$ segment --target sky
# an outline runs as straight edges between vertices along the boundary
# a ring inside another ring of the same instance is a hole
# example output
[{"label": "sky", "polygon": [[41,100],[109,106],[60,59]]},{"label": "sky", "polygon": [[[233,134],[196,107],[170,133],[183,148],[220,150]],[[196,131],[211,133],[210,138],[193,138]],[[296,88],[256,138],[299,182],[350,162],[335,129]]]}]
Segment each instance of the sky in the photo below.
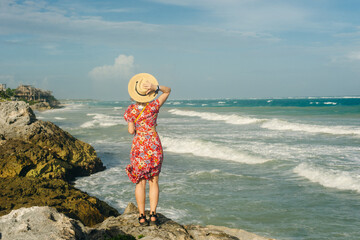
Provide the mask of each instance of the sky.
[{"label": "sky", "polygon": [[360,96],[360,1],[356,0],[136,0],[70,0],[28,1],[0,0],[0,82],[12,88],[24,83],[52,91],[57,99],[128,100],[127,85],[130,78],[136,73],[145,72],[153,74],[161,84],[172,88],[171,99],[254,98],[318,96]]}]

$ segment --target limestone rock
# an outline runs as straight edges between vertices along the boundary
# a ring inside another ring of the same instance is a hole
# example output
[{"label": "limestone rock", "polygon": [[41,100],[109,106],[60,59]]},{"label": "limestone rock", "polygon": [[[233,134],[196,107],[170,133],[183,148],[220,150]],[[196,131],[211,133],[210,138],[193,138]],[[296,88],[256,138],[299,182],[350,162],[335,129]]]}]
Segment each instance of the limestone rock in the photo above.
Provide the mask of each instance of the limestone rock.
[{"label": "limestone rock", "polygon": [[[185,240],[189,239],[196,240],[265,240],[270,240],[268,239],[240,229],[233,229],[224,227],[210,226],[189,225],[185,226],[181,225],[159,213],[158,214],[160,225],[158,226],[141,226],[138,222],[138,212],[137,208],[134,204],[129,203],[123,214],[117,217],[109,217],[103,222],[91,228],[87,229],[89,239],[96,240],[107,239],[115,236],[118,234],[128,234],[138,238],[138,236],[144,236],[140,239],[148,240],[152,239],[167,240]],[[149,219],[149,212],[146,211],[147,219]]]},{"label": "limestone rock", "polygon": [[47,102],[39,102],[35,104],[30,107],[34,110],[44,111],[42,110],[48,110],[58,106],[58,103],[57,106],[52,106]]},{"label": "limestone rock", "polygon": [[185,227],[158,213],[160,222],[160,226],[140,226],[137,219],[138,215],[136,207],[131,203],[127,207],[126,213],[120,216],[107,218],[104,222],[92,227],[86,227],[80,222],[67,217],[50,207],[39,207],[23,208],[16,210],[5,216],[0,217],[0,233],[4,239],[65,239],[103,240],[112,238],[117,239],[126,239],[133,240],[141,238],[147,240],[185,240],[189,239],[196,240],[200,240],[204,239],[209,240],[266,240],[266,238],[238,229],[231,229],[226,227],[189,225]]},{"label": "limestone rock", "polygon": [[[136,207],[130,202],[124,213],[117,217],[109,217],[103,222],[95,226],[95,229],[92,230],[92,234],[89,234],[90,239],[105,239],[111,237],[116,236],[117,232],[122,232],[133,236],[137,238],[138,236],[142,235],[144,240],[156,239],[169,240],[188,240],[192,239],[183,226],[175,222],[170,219],[159,213],[158,214],[160,225],[158,226],[141,226],[138,222],[138,211]],[[149,219],[149,213],[150,212],[146,211],[147,219]],[[101,238],[100,238],[98,234],[100,231],[102,234]]]},{"label": "limestone rock", "polygon": [[34,177],[66,178],[71,181],[77,176],[85,176],[105,169],[101,161],[97,156],[93,147],[86,143],[77,139],[51,122],[45,122],[37,119],[31,109],[25,102],[0,102],[0,132],[2,149],[0,151],[0,164],[7,164],[8,170],[14,163],[14,168],[24,170],[23,172],[14,170],[11,174],[4,173],[5,169],[0,173],[0,177],[14,176],[21,173],[23,175],[29,174]]},{"label": "limestone rock", "polygon": [[86,235],[83,231],[84,226],[79,222],[57,212],[54,208],[46,207],[39,207],[35,206],[30,208],[22,208],[12,211],[10,214],[0,217],[0,239],[17,240],[49,240],[53,239],[59,240],[86,239]]},{"label": "limestone rock", "polygon": [[59,212],[63,213],[69,217],[79,220],[87,226],[91,226],[101,222],[107,217],[112,216],[119,216],[117,210],[111,207],[106,203],[75,188],[70,184],[63,180],[59,179],[43,179],[24,177],[15,177],[13,178],[0,178],[0,185],[2,188],[0,192],[0,215],[8,214],[11,210],[23,207],[40,206],[48,206],[55,207]]},{"label": "limestone rock", "polygon": [[206,226],[192,225],[186,225],[185,228],[192,237],[197,240],[216,240],[220,239],[227,240],[235,240],[233,239],[242,240],[273,240],[275,239],[265,238],[260,236],[246,231],[241,229],[234,229],[221,226],[216,226],[210,225]]},{"label": "limestone rock", "polygon": [[117,211],[104,202],[74,188],[70,182],[79,176],[85,176],[105,169],[92,146],[77,139],[51,122],[38,121],[29,106],[23,102],[5,102],[0,104],[0,188],[0,215],[8,214],[11,210],[38,205],[43,206],[52,206],[68,216],[80,220],[86,225],[90,226],[103,221],[107,217],[120,215]]},{"label": "limestone rock", "polygon": [[20,101],[15,101],[17,102],[0,102],[0,134],[4,134],[6,132],[10,132],[19,127],[27,126],[36,121],[36,117],[29,105],[24,102]]}]

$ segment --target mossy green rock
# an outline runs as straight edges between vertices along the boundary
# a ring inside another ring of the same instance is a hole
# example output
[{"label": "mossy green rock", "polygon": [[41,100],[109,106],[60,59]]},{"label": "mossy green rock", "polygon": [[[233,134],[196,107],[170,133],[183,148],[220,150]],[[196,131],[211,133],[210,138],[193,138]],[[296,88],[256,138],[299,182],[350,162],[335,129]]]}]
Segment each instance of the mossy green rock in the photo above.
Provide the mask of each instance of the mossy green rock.
[{"label": "mossy green rock", "polygon": [[75,188],[70,184],[63,180],[59,179],[42,179],[26,177],[14,177],[10,178],[0,178],[0,185],[2,189],[0,193],[0,216],[8,214],[11,210],[23,207],[40,206],[46,206],[55,207],[58,211],[63,213],[69,217],[79,220],[87,226],[91,226],[101,222],[109,216],[119,216],[118,212],[104,202],[85,193]]},{"label": "mossy green rock", "polygon": [[120,215],[117,211],[105,203],[74,188],[71,183],[76,177],[89,175],[105,169],[92,146],[77,139],[51,122],[46,122],[36,119],[34,114],[27,104],[16,102],[0,104],[0,186],[2,190],[0,196],[0,216],[8,213],[14,209],[33,206],[51,206],[72,218],[81,220],[85,225],[92,225],[103,221],[106,217]]}]

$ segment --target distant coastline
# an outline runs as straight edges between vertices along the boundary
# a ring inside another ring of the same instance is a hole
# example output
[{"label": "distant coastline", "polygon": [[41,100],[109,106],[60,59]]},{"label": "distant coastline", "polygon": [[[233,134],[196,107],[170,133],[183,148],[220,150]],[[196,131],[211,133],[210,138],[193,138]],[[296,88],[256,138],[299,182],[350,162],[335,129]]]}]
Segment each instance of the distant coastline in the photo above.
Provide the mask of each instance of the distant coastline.
[{"label": "distant coastline", "polygon": [[19,85],[16,89],[7,88],[6,84],[0,84],[0,101],[23,101],[29,104],[33,110],[41,110],[39,111],[58,108],[62,107],[59,100],[58,100],[53,96],[52,91],[45,90],[38,88],[36,88],[31,85]]}]

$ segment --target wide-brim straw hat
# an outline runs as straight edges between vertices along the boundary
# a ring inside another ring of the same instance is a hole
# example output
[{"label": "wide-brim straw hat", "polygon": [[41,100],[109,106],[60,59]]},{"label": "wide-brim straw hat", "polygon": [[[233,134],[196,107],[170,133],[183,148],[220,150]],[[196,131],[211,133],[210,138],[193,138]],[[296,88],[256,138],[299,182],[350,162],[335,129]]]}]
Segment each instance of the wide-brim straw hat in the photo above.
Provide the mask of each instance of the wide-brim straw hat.
[{"label": "wide-brim straw hat", "polygon": [[135,75],[130,79],[128,86],[128,91],[131,98],[137,102],[143,103],[153,101],[151,100],[155,99],[158,93],[153,91],[152,91],[147,94],[146,95],[147,89],[143,88],[143,83],[149,82],[150,83],[158,86],[158,82],[154,76],[148,73],[140,73]]}]

